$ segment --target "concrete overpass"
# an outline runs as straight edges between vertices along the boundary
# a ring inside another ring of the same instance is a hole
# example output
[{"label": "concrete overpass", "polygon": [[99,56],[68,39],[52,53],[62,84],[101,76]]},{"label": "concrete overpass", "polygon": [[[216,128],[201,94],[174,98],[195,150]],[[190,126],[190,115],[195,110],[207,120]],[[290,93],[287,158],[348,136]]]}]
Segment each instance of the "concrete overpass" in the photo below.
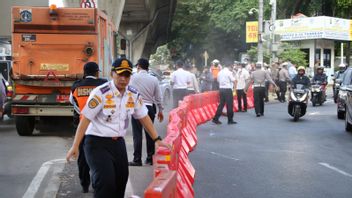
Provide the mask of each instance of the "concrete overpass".
[{"label": "concrete overpass", "polygon": [[[97,8],[104,10],[117,26],[120,35],[128,40],[128,46],[131,48],[126,53],[129,58],[135,63],[139,57],[144,57],[149,58],[149,55],[155,51],[157,47],[165,43],[169,38],[169,34],[171,27],[171,23],[176,6],[177,0],[94,0]],[[11,16],[10,11],[11,6],[19,5],[38,6],[48,6],[48,0],[1,0],[0,17],[1,17],[0,26],[0,40],[3,44],[10,40],[11,30]],[[66,7],[80,7],[81,1],[83,0],[50,0],[50,2],[55,1],[59,5]]]}]

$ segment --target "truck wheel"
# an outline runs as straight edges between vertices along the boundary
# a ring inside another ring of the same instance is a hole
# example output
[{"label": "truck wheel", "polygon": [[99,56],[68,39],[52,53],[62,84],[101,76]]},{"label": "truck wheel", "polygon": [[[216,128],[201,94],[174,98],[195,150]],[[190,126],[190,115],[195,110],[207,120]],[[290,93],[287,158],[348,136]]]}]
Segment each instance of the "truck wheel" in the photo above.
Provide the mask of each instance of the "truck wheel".
[{"label": "truck wheel", "polygon": [[21,116],[15,116],[15,122],[18,135],[23,136],[31,136],[33,133],[35,122],[35,117]]}]

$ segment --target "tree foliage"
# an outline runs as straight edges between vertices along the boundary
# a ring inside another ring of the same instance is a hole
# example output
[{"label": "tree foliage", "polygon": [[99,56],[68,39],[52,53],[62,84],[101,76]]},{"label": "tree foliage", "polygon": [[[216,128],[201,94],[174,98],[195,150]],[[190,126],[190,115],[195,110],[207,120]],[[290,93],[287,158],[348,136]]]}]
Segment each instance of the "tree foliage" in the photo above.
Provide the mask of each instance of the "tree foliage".
[{"label": "tree foliage", "polygon": [[[239,52],[245,52],[257,44],[245,44],[245,21],[257,21],[258,14],[250,15],[247,12],[252,8],[258,8],[258,0],[178,0],[177,6],[172,26],[172,40],[168,45],[171,51],[171,55],[173,59],[195,59],[198,65],[204,65],[202,54],[206,49],[210,59],[231,60],[238,59]],[[343,17],[344,18],[350,18],[352,7],[352,0],[289,0],[277,0],[277,18],[280,19],[290,18],[293,14],[302,13],[308,16],[315,16],[319,15]],[[269,21],[271,8],[268,0],[264,0],[264,19]]]},{"label": "tree foliage", "polygon": [[156,53],[150,56],[150,62],[151,66],[164,65],[170,65],[171,63],[171,57],[170,52],[167,45],[163,45],[163,46],[158,47]]}]

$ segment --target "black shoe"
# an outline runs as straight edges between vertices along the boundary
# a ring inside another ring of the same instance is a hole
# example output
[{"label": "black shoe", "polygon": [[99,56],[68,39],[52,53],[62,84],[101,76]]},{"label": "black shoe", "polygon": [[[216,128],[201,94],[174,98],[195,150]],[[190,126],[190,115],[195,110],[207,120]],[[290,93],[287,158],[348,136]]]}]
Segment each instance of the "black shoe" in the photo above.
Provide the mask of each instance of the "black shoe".
[{"label": "black shoe", "polygon": [[89,191],[89,186],[83,186],[82,189],[82,193],[88,193]]},{"label": "black shoe", "polygon": [[153,162],[152,158],[148,158],[145,160],[145,164],[149,165],[153,165]]},{"label": "black shoe", "polygon": [[256,117],[260,117],[261,115],[260,114],[256,114]]},{"label": "black shoe", "polygon": [[264,116],[264,113],[259,114],[262,116]]},{"label": "black shoe", "polygon": [[142,162],[138,162],[132,161],[133,162],[129,162],[129,166],[142,166]]},{"label": "black shoe", "polygon": [[213,118],[212,122],[218,125],[223,124],[218,120],[214,120]]},{"label": "black shoe", "polygon": [[265,102],[269,102],[269,100],[267,99],[265,100],[263,101]]},{"label": "black shoe", "polygon": [[228,121],[228,123],[229,125],[236,124],[238,123],[232,120],[230,121]]}]

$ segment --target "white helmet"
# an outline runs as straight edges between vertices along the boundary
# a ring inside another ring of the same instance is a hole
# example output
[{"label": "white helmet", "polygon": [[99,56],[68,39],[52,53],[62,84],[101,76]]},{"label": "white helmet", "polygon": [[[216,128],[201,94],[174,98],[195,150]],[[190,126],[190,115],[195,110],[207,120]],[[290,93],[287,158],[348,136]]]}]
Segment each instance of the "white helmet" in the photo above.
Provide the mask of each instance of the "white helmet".
[{"label": "white helmet", "polygon": [[337,67],[341,68],[345,68],[346,66],[346,65],[342,63]]},{"label": "white helmet", "polygon": [[212,64],[219,64],[221,62],[219,60],[215,59],[212,61]]}]

